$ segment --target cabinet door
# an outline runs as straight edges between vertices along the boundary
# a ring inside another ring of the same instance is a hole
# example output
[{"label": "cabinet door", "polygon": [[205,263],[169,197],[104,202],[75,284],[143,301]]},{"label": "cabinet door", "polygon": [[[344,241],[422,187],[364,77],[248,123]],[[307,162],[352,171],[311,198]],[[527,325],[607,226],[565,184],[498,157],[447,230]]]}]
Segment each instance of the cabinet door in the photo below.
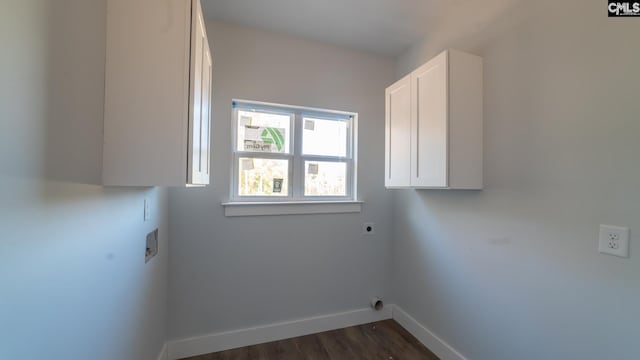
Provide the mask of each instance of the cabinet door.
[{"label": "cabinet door", "polygon": [[209,185],[210,149],[211,97],[211,78],[212,62],[201,9],[200,1],[194,0],[192,7],[192,38],[191,47],[190,102],[189,133],[188,176],[187,183],[195,185]]},{"label": "cabinet door", "polygon": [[448,187],[448,62],[446,51],[411,73],[411,89],[414,101],[412,114],[411,129],[412,138],[411,147],[412,160],[411,167],[411,185],[415,187]]},{"label": "cabinet door", "polygon": [[406,187],[410,185],[410,170],[411,110],[411,87],[410,76],[406,76],[385,90],[386,104],[385,129],[385,186],[390,187]]}]

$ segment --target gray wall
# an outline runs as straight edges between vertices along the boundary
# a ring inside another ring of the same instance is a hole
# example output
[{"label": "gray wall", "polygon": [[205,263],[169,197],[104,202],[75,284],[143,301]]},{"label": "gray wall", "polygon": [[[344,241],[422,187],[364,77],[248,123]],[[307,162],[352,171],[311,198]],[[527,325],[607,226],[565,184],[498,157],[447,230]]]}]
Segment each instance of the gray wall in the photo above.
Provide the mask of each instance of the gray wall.
[{"label": "gray wall", "polygon": [[[172,339],[366,307],[370,296],[389,296],[388,270],[390,266],[391,196],[383,187],[384,129],[384,88],[393,80],[394,64],[392,60],[303,40],[219,23],[207,23],[207,29],[211,44],[214,65],[212,186],[201,189],[170,189],[171,249],[170,276],[170,329]],[[231,154],[231,98],[236,98],[359,112],[359,180],[360,197],[365,201],[362,213],[348,214],[226,218],[221,203],[229,198]],[[361,228],[364,221],[377,223],[376,235],[368,237],[361,236]]]},{"label": "gray wall", "polygon": [[[150,189],[106,189],[99,186],[101,170],[106,1],[62,0],[9,0],[2,2],[0,15],[0,173],[0,358],[22,360],[48,359],[151,360],[157,357],[165,337],[166,292],[168,261],[168,219],[166,190]],[[144,265],[144,238],[147,232],[160,226],[161,252],[152,262]],[[152,220],[146,223],[142,222],[144,197],[152,202]]]},{"label": "gray wall", "polygon": [[[640,168],[638,164],[640,124],[639,117],[640,65],[640,22],[636,19],[607,19],[605,2],[597,0],[533,1],[464,2],[432,30],[432,35],[406,53],[398,62],[398,78],[447,47],[469,51],[485,57],[485,190],[481,192],[423,191],[395,191],[394,276],[396,303],[468,357],[475,360],[528,359],[640,359],[638,332],[640,321],[640,257],[637,252],[640,230]],[[602,223],[632,227],[632,257],[625,260],[597,253],[598,225]]]}]

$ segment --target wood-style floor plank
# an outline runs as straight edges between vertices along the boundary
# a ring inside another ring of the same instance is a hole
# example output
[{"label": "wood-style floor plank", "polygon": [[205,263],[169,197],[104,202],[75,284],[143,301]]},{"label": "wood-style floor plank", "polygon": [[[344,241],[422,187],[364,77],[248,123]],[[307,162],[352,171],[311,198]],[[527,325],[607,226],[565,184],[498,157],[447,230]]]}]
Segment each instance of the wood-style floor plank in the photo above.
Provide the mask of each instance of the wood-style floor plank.
[{"label": "wood-style floor plank", "polygon": [[322,360],[341,360],[345,359],[354,360],[372,360],[376,359],[385,360],[438,360],[438,357],[431,352],[414,337],[392,319],[378,322],[289,339],[256,345],[188,358],[183,360]]},{"label": "wood-style floor plank", "polygon": [[330,358],[329,354],[322,342],[320,337],[315,334],[295,338],[291,339],[296,345],[299,350],[304,354],[304,358],[308,360],[322,360]]}]

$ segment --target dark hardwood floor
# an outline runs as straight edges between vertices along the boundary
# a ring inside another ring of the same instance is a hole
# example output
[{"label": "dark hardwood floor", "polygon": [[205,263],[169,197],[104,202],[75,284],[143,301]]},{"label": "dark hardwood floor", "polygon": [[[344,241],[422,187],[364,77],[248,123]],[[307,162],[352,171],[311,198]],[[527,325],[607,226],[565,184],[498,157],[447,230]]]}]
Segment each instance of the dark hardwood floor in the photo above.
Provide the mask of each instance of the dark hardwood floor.
[{"label": "dark hardwood floor", "polygon": [[188,358],[183,360],[320,360],[330,359],[332,360],[353,359],[409,360],[418,359],[438,360],[438,358],[415,338],[397,323],[393,319],[379,322],[357,326],[289,339],[240,348],[231,350]]}]

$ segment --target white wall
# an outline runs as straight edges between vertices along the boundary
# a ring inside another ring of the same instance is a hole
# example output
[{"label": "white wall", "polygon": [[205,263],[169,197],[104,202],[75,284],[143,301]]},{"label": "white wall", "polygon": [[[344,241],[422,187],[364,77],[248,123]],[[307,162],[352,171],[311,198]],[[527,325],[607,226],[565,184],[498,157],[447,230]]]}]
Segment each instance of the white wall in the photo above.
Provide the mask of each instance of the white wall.
[{"label": "white wall", "polygon": [[[606,2],[597,0],[533,1],[496,1],[464,2],[434,28],[432,34],[405,54],[398,62],[397,78],[448,47],[469,51],[485,57],[485,190],[481,192],[423,191],[395,191],[394,274],[396,303],[470,359],[476,360],[525,359],[639,359],[638,325],[640,321],[640,256],[638,252],[640,228],[640,168],[638,164],[640,124],[639,117],[640,62],[639,19],[607,19]],[[597,254],[598,225],[602,223],[632,227],[632,257],[626,260]]]},{"label": "white wall", "polygon": [[[212,186],[201,189],[174,189],[170,190],[171,246],[170,275],[170,338],[179,338],[367,307],[368,298],[374,295],[389,296],[388,271],[390,265],[391,195],[383,189],[384,89],[393,80],[394,64],[392,60],[303,40],[219,23],[207,23],[213,57],[213,133]],[[350,214],[225,218],[221,203],[229,198],[230,167],[231,99],[236,98],[359,112],[359,196],[365,201],[362,213]],[[362,237],[361,228],[364,221],[377,223],[376,236]]]},{"label": "white wall", "polygon": [[[166,291],[168,260],[167,191],[155,189],[108,189],[98,186],[101,175],[106,1],[60,0],[10,0],[2,2],[0,9],[0,165],[0,358],[22,360],[50,359],[137,360],[156,359],[165,337]],[[159,226],[161,235],[160,254],[151,262],[144,265],[144,242],[146,233]],[[152,201],[152,220],[143,224],[143,198]]]}]

